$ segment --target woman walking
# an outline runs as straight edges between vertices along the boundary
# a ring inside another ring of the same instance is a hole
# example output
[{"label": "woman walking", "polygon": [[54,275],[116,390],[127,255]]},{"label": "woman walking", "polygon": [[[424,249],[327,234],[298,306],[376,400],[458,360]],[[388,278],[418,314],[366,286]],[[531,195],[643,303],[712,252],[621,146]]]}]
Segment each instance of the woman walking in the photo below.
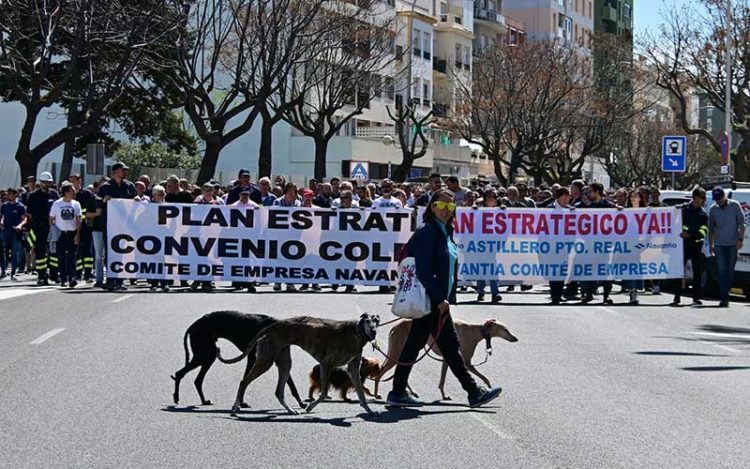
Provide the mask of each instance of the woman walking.
[{"label": "woman walking", "polygon": [[[457,334],[450,315],[450,302],[456,303],[457,271],[457,248],[452,238],[454,216],[456,207],[453,192],[441,188],[433,193],[424,215],[424,225],[417,230],[409,244],[408,248],[415,259],[417,277],[424,287],[430,302],[431,311],[427,316],[413,320],[409,335],[399,358],[400,363],[412,363],[425,345],[429,336],[433,336],[452,372],[457,378],[468,395],[468,399],[470,407],[478,407],[491,401],[501,393],[501,388],[497,387],[487,390],[479,387],[466,368],[460,349]],[[419,406],[420,402],[413,399],[406,391],[411,365],[398,365],[394,375],[393,388],[387,397],[388,404],[394,406]]]},{"label": "woman walking", "polygon": [[[639,305],[638,294],[638,290],[643,289],[644,287],[644,281],[636,279],[634,280],[624,280],[622,283],[623,289],[628,291],[629,295],[629,305]],[[632,189],[629,194],[627,204],[627,208],[633,208],[637,209],[646,207],[646,204],[641,192],[636,189]]]}]

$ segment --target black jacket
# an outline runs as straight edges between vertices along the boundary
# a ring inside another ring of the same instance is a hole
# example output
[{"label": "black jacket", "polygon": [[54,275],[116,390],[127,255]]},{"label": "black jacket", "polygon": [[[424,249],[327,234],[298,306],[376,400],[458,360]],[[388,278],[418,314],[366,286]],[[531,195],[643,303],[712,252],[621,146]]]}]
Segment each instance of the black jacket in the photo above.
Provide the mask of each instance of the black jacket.
[{"label": "black jacket", "polygon": [[[448,292],[449,278],[449,256],[446,236],[436,221],[432,220],[416,230],[409,244],[409,251],[415,259],[417,277],[427,293],[433,311],[437,310],[438,305],[447,300],[451,303],[456,303],[456,293],[458,282],[458,262],[454,267],[454,275],[453,288]],[[448,226],[448,236],[452,237],[452,226]]]},{"label": "black jacket", "polygon": [[708,216],[703,207],[695,208],[692,203],[688,203],[681,206],[682,214],[682,228],[683,232],[687,232],[689,237],[684,239],[684,245],[686,249],[692,246],[701,248],[708,232]]}]

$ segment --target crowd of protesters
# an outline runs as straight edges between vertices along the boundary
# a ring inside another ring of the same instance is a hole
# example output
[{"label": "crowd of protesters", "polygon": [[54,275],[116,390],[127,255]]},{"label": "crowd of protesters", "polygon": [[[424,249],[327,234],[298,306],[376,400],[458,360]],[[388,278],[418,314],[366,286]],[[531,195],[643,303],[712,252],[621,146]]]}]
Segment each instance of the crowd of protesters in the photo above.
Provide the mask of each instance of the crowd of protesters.
[{"label": "crowd of protesters", "polygon": [[[439,174],[432,174],[426,183],[396,183],[387,179],[377,183],[360,183],[332,178],[328,181],[309,180],[303,187],[278,176],[272,181],[266,176],[253,183],[249,171],[241,170],[235,180],[226,185],[213,180],[198,186],[173,175],[162,181],[153,181],[145,174],[133,183],[127,179],[128,167],[121,163],[114,163],[111,178],[102,178],[84,188],[80,175],[74,174],[58,186],[49,172],[27,179],[24,187],[8,189],[1,194],[3,202],[0,214],[0,278],[5,278],[10,270],[11,281],[23,273],[36,275],[38,285],[57,283],[63,287],[73,288],[81,281],[112,291],[127,289],[123,281],[105,277],[105,232],[108,201],[112,199],[130,199],[145,203],[175,203],[221,205],[251,208],[263,206],[383,209],[426,206],[433,192],[445,187],[454,193],[457,206],[478,208],[546,208],[581,209],[662,207],[659,190],[653,187],[607,190],[600,184],[575,180],[570,184],[533,187],[520,183],[507,187],[477,183],[469,187],[462,187],[457,177],[442,178]],[[738,204],[728,199],[720,188],[714,189],[710,216],[705,208],[706,192],[697,187],[692,193],[692,201],[674,209],[682,211],[685,261],[689,260],[692,268],[692,305],[701,305],[703,274],[706,262],[703,252],[704,240],[710,235],[715,244],[710,247],[719,264],[721,306],[727,305],[734,265],[744,232],[744,219]],[[553,280],[549,285],[552,305],[571,300],[589,304],[600,291],[603,304],[612,304],[613,281],[560,283]],[[463,291],[475,288],[478,302],[485,301],[485,289],[489,283],[492,303],[501,303],[500,288],[530,290],[532,286],[494,280],[461,287]],[[646,291],[659,295],[662,286],[658,280],[624,280],[620,284],[630,304],[638,304],[638,293]],[[674,293],[673,305],[679,305],[683,291],[682,278],[667,282]],[[179,286],[212,291],[213,282],[200,281],[190,284],[181,281]],[[152,290],[170,290],[171,281],[148,281]],[[255,291],[255,283],[233,282],[232,288]],[[299,289],[321,290],[321,285],[301,285]],[[297,291],[296,285],[286,285],[286,291]],[[355,286],[345,286],[346,293],[356,291]],[[274,284],[274,290],[281,290],[281,284]]]}]

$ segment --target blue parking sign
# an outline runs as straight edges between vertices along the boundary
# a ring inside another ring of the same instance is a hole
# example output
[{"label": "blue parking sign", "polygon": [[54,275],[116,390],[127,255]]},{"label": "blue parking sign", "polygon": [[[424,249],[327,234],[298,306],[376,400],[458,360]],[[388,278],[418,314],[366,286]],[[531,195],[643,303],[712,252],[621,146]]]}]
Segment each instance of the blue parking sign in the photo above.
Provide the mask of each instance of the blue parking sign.
[{"label": "blue parking sign", "polygon": [[662,172],[686,172],[687,137],[686,136],[664,136],[662,143]]}]

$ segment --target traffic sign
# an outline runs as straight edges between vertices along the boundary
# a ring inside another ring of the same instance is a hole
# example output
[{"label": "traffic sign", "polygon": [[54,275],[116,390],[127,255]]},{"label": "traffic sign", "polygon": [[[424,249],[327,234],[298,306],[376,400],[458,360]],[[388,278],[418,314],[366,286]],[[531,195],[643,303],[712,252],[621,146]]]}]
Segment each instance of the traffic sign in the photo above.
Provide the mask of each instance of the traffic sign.
[{"label": "traffic sign", "polygon": [[686,136],[664,136],[662,144],[662,172],[686,172],[687,137]]},{"label": "traffic sign", "polygon": [[355,180],[364,181],[369,181],[369,162],[350,161],[350,177]]}]

